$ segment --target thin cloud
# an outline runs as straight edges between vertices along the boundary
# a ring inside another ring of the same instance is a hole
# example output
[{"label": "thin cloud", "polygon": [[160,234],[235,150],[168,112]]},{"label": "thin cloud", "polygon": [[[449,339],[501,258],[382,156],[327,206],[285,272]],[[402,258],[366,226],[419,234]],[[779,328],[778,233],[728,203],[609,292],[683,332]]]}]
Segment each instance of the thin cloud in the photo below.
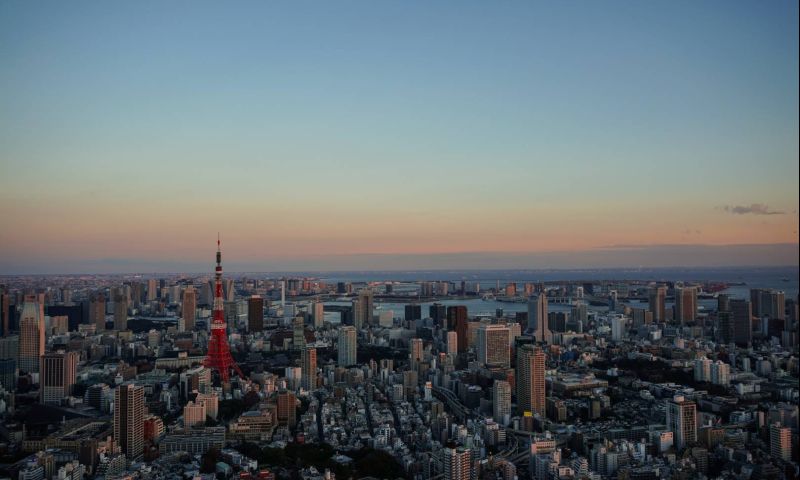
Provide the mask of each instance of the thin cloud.
[{"label": "thin cloud", "polygon": [[748,206],[736,205],[727,205],[720,207],[724,212],[737,215],[745,215],[749,214],[756,215],[781,215],[787,213],[783,211],[771,210],[766,204],[754,203]]}]

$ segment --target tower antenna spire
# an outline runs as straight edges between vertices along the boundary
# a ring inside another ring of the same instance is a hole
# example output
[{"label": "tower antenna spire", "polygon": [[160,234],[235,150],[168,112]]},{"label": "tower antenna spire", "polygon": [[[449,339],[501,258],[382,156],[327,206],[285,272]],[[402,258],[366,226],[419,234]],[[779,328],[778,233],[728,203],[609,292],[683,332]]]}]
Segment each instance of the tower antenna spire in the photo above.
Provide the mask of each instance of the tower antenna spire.
[{"label": "tower antenna spire", "polygon": [[231,369],[243,379],[244,375],[232,357],[227,338],[227,331],[224,313],[224,307],[222,277],[223,270],[221,260],[220,236],[218,232],[214,286],[213,314],[211,328],[211,336],[209,340],[207,356],[204,361],[204,365],[217,371],[224,387],[229,381]]}]

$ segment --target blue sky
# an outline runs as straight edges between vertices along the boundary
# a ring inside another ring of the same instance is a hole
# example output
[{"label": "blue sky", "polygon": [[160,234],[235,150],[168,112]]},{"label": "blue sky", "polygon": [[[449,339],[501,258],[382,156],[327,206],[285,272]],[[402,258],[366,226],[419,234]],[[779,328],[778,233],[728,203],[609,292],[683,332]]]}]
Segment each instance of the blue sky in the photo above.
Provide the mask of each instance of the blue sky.
[{"label": "blue sky", "polygon": [[[319,255],[580,251],[620,244],[781,244],[797,242],[798,166],[798,4],[790,1],[758,2],[236,2],[6,2],[0,4],[0,201],[1,242],[15,262],[43,267],[67,254],[88,262],[108,258],[194,261],[221,229],[240,258],[254,262]],[[734,215],[723,207],[766,205],[777,215]]]}]

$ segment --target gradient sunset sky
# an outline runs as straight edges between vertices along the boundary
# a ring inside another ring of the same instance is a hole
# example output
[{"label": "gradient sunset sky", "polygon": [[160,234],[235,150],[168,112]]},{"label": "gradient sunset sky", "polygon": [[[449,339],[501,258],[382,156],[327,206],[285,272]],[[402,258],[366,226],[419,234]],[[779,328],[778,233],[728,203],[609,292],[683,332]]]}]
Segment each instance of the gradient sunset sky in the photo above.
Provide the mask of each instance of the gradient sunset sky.
[{"label": "gradient sunset sky", "polygon": [[266,2],[45,2],[5,1],[0,3],[0,273],[209,270],[218,230],[222,234],[225,257],[236,270],[302,269],[467,268],[511,268],[650,265],[798,264],[798,1],[421,2],[373,1]]}]

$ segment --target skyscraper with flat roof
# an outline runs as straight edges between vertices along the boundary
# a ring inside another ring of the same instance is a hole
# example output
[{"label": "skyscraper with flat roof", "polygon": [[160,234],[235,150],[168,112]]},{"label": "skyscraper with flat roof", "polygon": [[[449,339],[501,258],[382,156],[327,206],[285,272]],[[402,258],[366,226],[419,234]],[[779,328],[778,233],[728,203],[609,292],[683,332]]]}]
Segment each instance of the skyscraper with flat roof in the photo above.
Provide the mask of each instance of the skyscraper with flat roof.
[{"label": "skyscraper with flat roof", "polygon": [[128,302],[126,297],[121,294],[114,295],[114,317],[113,315],[114,330],[119,331],[127,330],[128,312]]},{"label": "skyscraper with flat roof", "polygon": [[35,296],[31,295],[26,295],[24,299],[23,307],[20,319],[19,349],[18,368],[29,373],[39,372],[40,364],[40,357],[45,353],[45,336],[44,319],[42,313]]},{"label": "skyscraper with flat roof", "polygon": [[666,322],[665,304],[666,298],[666,287],[662,286],[654,287],[649,290],[649,310],[653,315],[653,322],[658,323]]},{"label": "skyscraper with flat roof", "polygon": [[354,365],[357,363],[357,332],[354,326],[341,326],[338,333],[337,354],[338,365],[342,367],[346,367]]},{"label": "skyscraper with flat roof", "polygon": [[516,374],[517,394],[517,402],[519,414],[523,415],[527,412],[537,413],[543,416],[545,415],[545,369],[546,357],[542,349],[531,344],[523,344],[518,347],[517,354],[517,370]]},{"label": "skyscraper with flat roof", "polygon": [[193,331],[195,328],[195,323],[197,303],[197,293],[192,285],[188,285],[182,294],[181,305],[181,315],[184,331]]},{"label": "skyscraper with flat roof", "polygon": [[301,359],[301,387],[309,391],[316,389],[317,354],[315,347],[306,347],[302,350]]},{"label": "skyscraper with flat roof", "polygon": [[546,295],[543,292],[530,298],[527,305],[528,309],[528,330],[533,333],[537,341],[542,342],[551,342],[552,338],[548,323],[548,303]]},{"label": "skyscraper with flat roof", "polygon": [[144,417],[144,387],[131,384],[118,385],[114,392],[114,439],[128,459],[133,459],[142,454],[144,445],[143,421]]},{"label": "skyscraper with flat roof", "polygon": [[248,332],[259,332],[263,331],[264,325],[264,301],[262,297],[258,295],[253,295],[248,300]]},{"label": "skyscraper with flat roof", "polygon": [[478,362],[488,367],[508,367],[510,364],[510,331],[508,327],[504,325],[482,324],[477,331],[477,358]]},{"label": "skyscraper with flat roof", "polygon": [[666,417],[667,429],[674,433],[675,445],[678,450],[682,450],[687,446],[697,441],[697,419],[696,404],[692,401],[687,400],[682,396],[675,396],[672,400],[667,400]]},{"label": "skyscraper with flat roof", "polygon": [[40,402],[44,404],[60,404],[61,400],[72,394],[73,387],[76,382],[76,373],[79,354],[76,352],[65,352],[61,351],[45,354],[40,357]]}]

